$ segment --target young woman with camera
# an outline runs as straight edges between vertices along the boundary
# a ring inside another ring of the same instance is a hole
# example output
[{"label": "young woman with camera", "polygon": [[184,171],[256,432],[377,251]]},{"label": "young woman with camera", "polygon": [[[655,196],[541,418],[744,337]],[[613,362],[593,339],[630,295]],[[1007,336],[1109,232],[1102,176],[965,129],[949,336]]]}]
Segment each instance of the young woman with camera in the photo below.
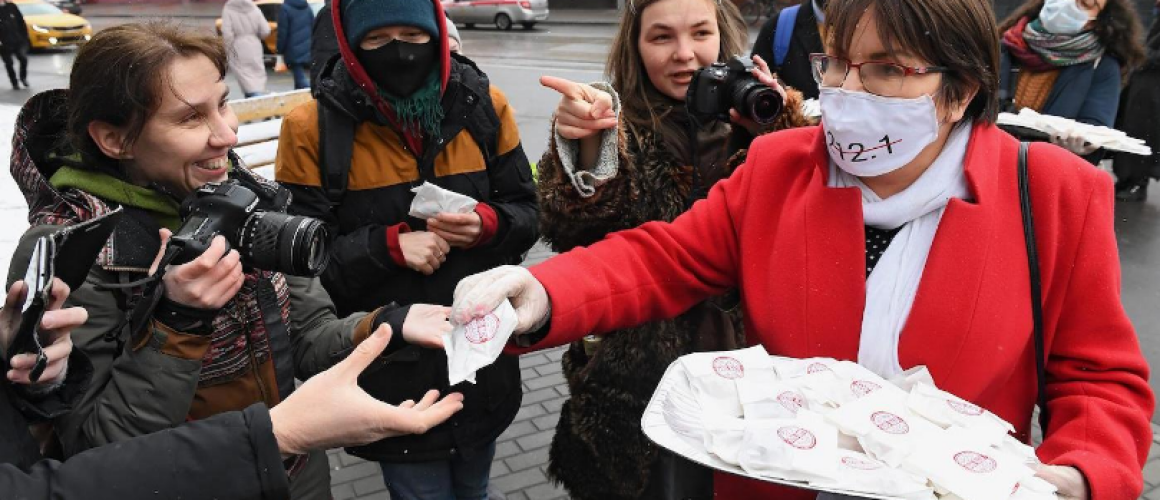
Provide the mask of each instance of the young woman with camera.
[{"label": "young woman with camera", "polygon": [[[1021,143],[996,127],[999,45],[997,26],[989,3],[977,0],[829,0],[826,14],[827,52],[811,57],[820,90],[822,125],[771,134],[755,141],[743,166],[715,186],[706,199],[672,222],[653,222],[527,268],[506,267],[466,279],[457,289],[452,320],[464,324],[509,297],[519,316],[516,343],[536,350],[679,315],[707,298],[740,287],[747,342],[780,356],[850,359],[887,378],[925,364],[937,385],[1013,423],[1020,440],[1030,440],[1032,412],[1040,393],[1049,416],[1038,452],[1038,475],[1057,486],[1062,499],[1130,500],[1142,493],[1142,471],[1151,443],[1154,396],[1148,384],[1148,367],[1120,299],[1120,270],[1113,227],[1113,186],[1109,176],[1057,146],[1037,142],[1021,162]],[[716,498],[808,499],[817,495],[726,475],[716,475]],[[664,332],[639,332],[620,341],[626,350],[653,345]],[[590,117],[575,123],[593,129],[600,121]],[[613,453],[589,459],[614,465]]]},{"label": "young woman with camera", "polygon": [[[542,235],[559,253],[595,242],[611,233],[652,221],[671,221],[684,212],[717,181],[728,176],[737,162],[730,160],[763,130],[804,125],[797,94],[791,94],[776,120],[764,128],[718,102],[721,112],[733,115],[733,124],[714,118],[694,119],[686,110],[686,94],[697,70],[746,52],[745,26],[732,2],[713,0],[637,0],[626,7],[605,68],[611,82],[587,85],[546,76],[540,82],[563,95],[555,114],[553,139],[538,168]],[[676,319],[656,321],[573,344],[562,360],[571,395],[563,407],[551,449],[549,471],[577,499],[702,498],[711,493],[709,472],[657,449],[640,431],[641,414],[666,367],[679,356],[697,350],[721,349],[743,344],[736,294],[725,294],[703,301]],[[780,92],[761,60],[754,71],[728,70],[728,82],[756,80]],[[704,80],[701,85],[717,86],[718,94],[730,94],[732,85]]]},{"label": "young woman with camera", "polygon": [[[436,346],[438,334],[448,331],[446,308],[432,306],[388,307],[338,320],[329,297],[315,279],[258,268],[234,235],[216,236],[206,250],[186,263],[155,271],[167,237],[182,225],[179,202],[207,183],[227,181],[256,195],[256,211],[283,212],[290,201],[286,190],[249,172],[231,150],[237,141],[238,121],[227,102],[226,51],[217,37],[191,33],[169,24],[131,24],[103,30],[77,53],[68,89],[45,92],[28,101],[17,120],[12,171],[29,204],[30,228],[14,258],[27,261],[29,243],[55,226],[73,224],[123,207],[125,214],[90,271],[85,285],[74,291],[68,303],[86,308],[90,320],[72,332],[73,343],[92,360],[95,371],[90,387],[72,412],[54,421],[66,455],[259,403],[274,407],[294,390],[294,378],[305,379],[338,361],[383,322],[392,325],[394,349],[407,340]],[[294,498],[329,498],[328,464],[322,451],[287,461]],[[154,271],[163,274],[159,294],[142,296]]]}]

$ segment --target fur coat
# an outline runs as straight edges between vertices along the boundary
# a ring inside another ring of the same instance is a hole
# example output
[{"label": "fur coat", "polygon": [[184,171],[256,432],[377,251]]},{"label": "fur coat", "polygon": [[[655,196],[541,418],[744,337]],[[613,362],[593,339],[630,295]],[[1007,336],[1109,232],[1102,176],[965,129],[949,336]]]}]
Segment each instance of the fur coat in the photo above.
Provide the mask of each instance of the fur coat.
[{"label": "fur coat", "polygon": [[[572,499],[633,499],[648,496],[650,474],[657,459],[658,448],[641,432],[640,423],[643,412],[668,365],[689,352],[735,348],[744,346],[738,297],[729,294],[703,302],[676,318],[609,333],[596,343],[575,342],[561,359],[571,397],[564,403],[550,451],[548,474],[568,490]],[[677,158],[652,130],[627,131],[624,120],[616,130],[619,160],[616,175],[599,186],[592,197],[582,198],[562,167],[555,136],[539,166],[538,188],[541,210],[541,235],[557,253],[592,244],[612,232],[632,228],[653,220],[671,221],[685,211],[694,182],[693,168]],[[767,131],[808,125],[800,110],[801,95],[792,90],[782,114]],[[728,160],[725,177],[744,161],[744,149]]]}]

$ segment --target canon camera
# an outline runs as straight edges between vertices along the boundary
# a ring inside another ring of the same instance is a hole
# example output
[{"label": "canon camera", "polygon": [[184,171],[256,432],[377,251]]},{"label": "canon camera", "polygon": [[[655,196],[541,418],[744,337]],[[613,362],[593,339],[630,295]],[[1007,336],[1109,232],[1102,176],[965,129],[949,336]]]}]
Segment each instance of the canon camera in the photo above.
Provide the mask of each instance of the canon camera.
[{"label": "canon camera", "polygon": [[752,62],[740,57],[736,57],[725,62],[714,63],[695,72],[687,92],[686,105],[690,114],[700,121],[714,120],[729,121],[729,109],[737,109],[741,116],[752,120],[760,124],[768,124],[776,119],[783,107],[783,99],[780,94],[754,77],[751,71],[754,67]]},{"label": "canon camera", "polygon": [[170,241],[170,245],[181,249],[171,263],[183,264],[196,258],[209,248],[215,235],[223,235],[230,246],[237,249],[242,258],[242,263],[249,267],[299,276],[318,276],[328,261],[326,242],[327,236],[325,225],[317,219],[261,210],[257,208],[260,200],[257,194],[232,179],[219,183],[209,183],[199,188],[183,202],[180,212],[184,223]]}]

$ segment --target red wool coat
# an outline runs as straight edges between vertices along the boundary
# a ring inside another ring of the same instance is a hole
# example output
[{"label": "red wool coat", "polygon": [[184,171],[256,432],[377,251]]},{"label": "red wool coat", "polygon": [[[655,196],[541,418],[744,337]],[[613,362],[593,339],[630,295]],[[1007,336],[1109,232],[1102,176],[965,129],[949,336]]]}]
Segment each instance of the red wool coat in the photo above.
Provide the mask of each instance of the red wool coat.
[{"label": "red wool coat", "polygon": [[[559,256],[531,269],[552,297],[551,331],[534,349],[563,344],[597,333],[676,315],[700,300],[738,285],[742,291],[748,342],[763,345],[770,353],[794,357],[824,356],[856,361],[865,296],[865,243],[859,190],[826,187],[828,158],[819,128],[802,128],[764,136],[755,141],[746,164],[672,224],[654,223],[615,234],[595,245]],[[1038,454],[1045,463],[1079,467],[1089,481],[1093,500],[1134,500],[1142,491],[1142,470],[1152,439],[1150,424],[1154,401],[1147,380],[1149,370],[1120,300],[1120,269],[1113,227],[1112,180],[1077,157],[1049,144],[1031,147],[1029,170],[1044,295],[1050,427]],[[1035,367],[1028,271],[1017,192],[1017,140],[990,125],[975,125],[964,165],[973,201],[951,200],[941,221],[898,349],[902,368],[927,365],[938,386],[986,408],[1015,425],[1021,438],[1027,439],[1035,397]],[[814,495],[719,473],[716,484],[717,498],[810,498]]]}]

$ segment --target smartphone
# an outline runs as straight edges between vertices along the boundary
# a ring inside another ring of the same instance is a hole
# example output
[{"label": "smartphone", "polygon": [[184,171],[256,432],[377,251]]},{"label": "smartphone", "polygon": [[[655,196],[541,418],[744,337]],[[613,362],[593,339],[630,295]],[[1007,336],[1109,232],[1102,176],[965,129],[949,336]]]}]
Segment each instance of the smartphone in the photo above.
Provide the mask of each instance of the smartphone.
[{"label": "smartphone", "polygon": [[53,279],[58,278],[74,290],[82,286],[90,269],[121,219],[123,211],[119,208],[109,213],[75,225],[64,227],[37,239],[24,278],[28,291],[21,310],[21,321],[13,340],[6,352],[8,366],[11,366],[11,358],[19,354],[30,353],[36,357],[36,362],[30,374],[30,379],[34,384],[47,368],[48,360],[44,352],[39,327],[51,298]]}]

